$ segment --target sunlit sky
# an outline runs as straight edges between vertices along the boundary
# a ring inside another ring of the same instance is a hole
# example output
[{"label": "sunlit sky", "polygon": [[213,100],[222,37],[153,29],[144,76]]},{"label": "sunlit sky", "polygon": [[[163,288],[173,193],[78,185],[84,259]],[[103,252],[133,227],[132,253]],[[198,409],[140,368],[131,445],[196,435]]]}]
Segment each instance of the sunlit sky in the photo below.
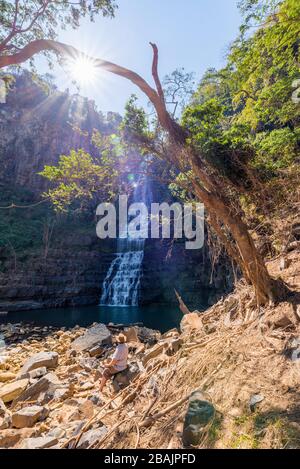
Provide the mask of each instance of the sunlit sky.
[{"label": "sunlit sky", "polygon": [[[73,45],[91,55],[111,61],[135,70],[151,82],[151,72],[152,52],[148,42],[156,42],[159,48],[160,58],[159,68],[161,77],[180,67],[184,67],[188,72],[195,71],[198,81],[208,67],[221,67],[224,63],[229,44],[236,37],[241,20],[237,6],[238,0],[118,0],[119,8],[114,19],[97,18],[95,24],[85,20],[78,30],[63,31],[59,36],[59,40]],[[146,105],[147,101],[134,85],[123,79],[102,71],[98,76],[81,86],[80,94],[96,101],[99,110],[123,113],[125,102],[133,92],[139,96],[141,104]],[[55,82],[62,91],[69,87],[71,92],[75,91],[69,74],[60,67],[54,67]],[[45,73],[49,70],[44,61],[39,59],[37,63],[39,72]]]}]

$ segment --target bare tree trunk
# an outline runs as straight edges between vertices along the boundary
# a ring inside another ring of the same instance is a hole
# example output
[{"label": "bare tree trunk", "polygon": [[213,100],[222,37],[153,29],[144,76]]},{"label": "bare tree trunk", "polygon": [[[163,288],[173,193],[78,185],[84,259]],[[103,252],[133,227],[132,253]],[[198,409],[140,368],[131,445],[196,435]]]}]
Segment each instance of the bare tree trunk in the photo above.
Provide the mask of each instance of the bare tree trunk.
[{"label": "bare tree trunk", "polygon": [[[275,301],[274,280],[270,277],[262,257],[258,251],[246,225],[243,221],[240,215],[236,215],[228,202],[222,185],[212,176],[202,168],[201,159],[189,149],[189,159],[192,163],[193,174],[193,178],[192,182],[196,198],[204,203],[207,212],[210,216],[210,220],[212,225],[228,253],[230,257],[234,259],[241,269],[247,281],[253,285],[255,289],[258,304],[262,304]],[[187,155],[186,149],[179,142],[177,145],[177,154]],[[171,131],[173,141],[177,140],[179,141],[177,123],[174,133]],[[173,147],[172,152],[176,151]]]},{"label": "bare tree trunk", "polygon": [[[247,281],[254,286],[256,293],[258,304],[264,304],[269,301],[273,303],[275,299],[274,288],[274,282],[269,275],[262,257],[257,249],[246,225],[240,217],[232,214],[231,209],[222,201],[222,195],[211,194],[206,198],[203,197],[203,192],[196,187],[195,192],[203,202],[208,212],[212,214],[215,218],[215,223],[211,223],[224,245],[228,253],[239,265]],[[233,238],[231,242],[222,230],[222,224]]]},{"label": "bare tree trunk", "polygon": [[[255,287],[258,304],[263,304],[274,300],[277,292],[275,282],[269,275],[263,260],[257,249],[246,225],[240,217],[232,212],[231,207],[227,204],[224,188],[216,178],[212,176],[205,166],[205,162],[187,143],[187,135],[185,130],[176,122],[172,118],[167,110],[163,92],[158,73],[158,50],[156,44],[151,44],[154,54],[152,68],[152,74],[157,89],[152,88],[140,75],[116,64],[99,59],[89,58],[95,66],[117,75],[121,76],[131,81],[142,90],[152,103],[156,111],[160,125],[168,134],[170,141],[170,152],[166,159],[177,166],[181,170],[186,170],[188,165],[192,170],[192,183],[196,197],[204,203],[210,216],[211,222],[217,234],[225,245],[230,256],[237,262],[246,278]],[[75,59],[83,54],[71,46],[54,41],[38,40],[29,44],[17,53],[10,56],[0,56],[0,68],[10,65],[21,63],[38,53],[45,50],[52,51],[65,57]]]}]

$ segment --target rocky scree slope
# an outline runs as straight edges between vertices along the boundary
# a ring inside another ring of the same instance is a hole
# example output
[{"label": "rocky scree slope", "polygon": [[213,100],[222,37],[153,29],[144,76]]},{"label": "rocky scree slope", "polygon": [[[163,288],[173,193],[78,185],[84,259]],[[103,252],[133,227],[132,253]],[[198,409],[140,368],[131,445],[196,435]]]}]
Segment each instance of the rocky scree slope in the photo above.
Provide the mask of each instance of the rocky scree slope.
[{"label": "rocky scree slope", "polygon": [[[253,289],[240,281],[234,292],[203,313],[193,312],[183,316],[180,331],[173,330],[163,334],[140,326],[104,325],[95,324],[89,329],[79,328],[57,330],[52,327],[35,327],[23,325],[5,325],[0,328],[7,346],[1,350],[0,395],[0,447],[13,448],[180,448],[185,447],[214,448],[292,448],[300,446],[299,380],[300,376],[300,250],[294,249],[267,264],[272,275],[281,277],[291,288],[291,295],[285,302],[257,310]],[[97,392],[102,360],[112,353],[115,333],[121,330],[127,334],[130,350],[128,370],[117,377],[102,395]]]}]

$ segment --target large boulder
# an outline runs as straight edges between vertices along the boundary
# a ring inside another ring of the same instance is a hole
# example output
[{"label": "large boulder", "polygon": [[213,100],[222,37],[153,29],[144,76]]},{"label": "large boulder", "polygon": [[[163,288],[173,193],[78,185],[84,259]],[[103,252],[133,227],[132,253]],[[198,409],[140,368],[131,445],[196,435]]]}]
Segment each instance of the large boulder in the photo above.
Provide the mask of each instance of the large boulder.
[{"label": "large boulder", "polygon": [[41,393],[42,394],[49,393],[54,394],[56,389],[62,386],[62,383],[54,373],[48,373],[48,374],[39,379],[38,381],[30,386],[25,390],[14,399],[13,406],[20,401],[28,401],[37,400]]},{"label": "large boulder", "polygon": [[16,428],[24,428],[31,427],[37,422],[45,419],[48,415],[49,411],[44,407],[34,405],[36,406],[26,407],[12,414],[12,426]]},{"label": "large boulder", "polygon": [[71,344],[71,348],[79,352],[85,352],[90,350],[97,346],[112,345],[112,336],[110,332],[104,324],[98,324],[93,326],[86,331],[83,335],[75,339]]},{"label": "large boulder", "polygon": [[156,344],[161,337],[161,333],[158,331],[144,327],[136,327],[137,331],[137,335],[140,341],[147,344],[152,345]]},{"label": "large boulder", "polygon": [[126,337],[128,343],[130,342],[134,342],[138,343],[139,341],[138,335],[137,332],[137,328],[135,327],[131,327],[129,328],[125,328],[123,333]]},{"label": "large boulder", "polygon": [[208,424],[211,423],[215,416],[215,409],[213,405],[205,399],[203,395],[200,391],[195,391],[191,396],[189,400],[189,406],[187,412],[185,416],[183,432],[183,444],[186,446],[196,446],[200,444],[202,438],[205,433]]},{"label": "large boulder", "polygon": [[19,380],[5,385],[0,388],[0,399],[2,399],[4,403],[13,401],[19,397],[27,387],[30,380],[26,379],[22,379],[24,380]]},{"label": "large boulder", "polygon": [[200,316],[197,312],[193,312],[185,315],[183,317],[180,324],[180,328],[182,332],[189,332],[193,330],[201,329],[202,327],[202,321]]},{"label": "large boulder", "polygon": [[140,366],[136,363],[131,363],[125,370],[118,373],[113,376],[112,383],[113,388],[115,392],[119,392],[122,389],[128,386],[133,379],[140,373]]},{"label": "large boulder", "polygon": [[41,352],[34,355],[27,360],[23,366],[18,374],[18,376],[20,379],[27,376],[27,373],[33,370],[39,368],[44,367],[52,369],[57,368],[59,355],[55,352]]},{"label": "large boulder", "polygon": [[178,338],[172,339],[170,340],[168,344],[168,348],[166,352],[166,354],[170,356],[176,354],[182,346],[183,342],[183,341],[179,336]]}]

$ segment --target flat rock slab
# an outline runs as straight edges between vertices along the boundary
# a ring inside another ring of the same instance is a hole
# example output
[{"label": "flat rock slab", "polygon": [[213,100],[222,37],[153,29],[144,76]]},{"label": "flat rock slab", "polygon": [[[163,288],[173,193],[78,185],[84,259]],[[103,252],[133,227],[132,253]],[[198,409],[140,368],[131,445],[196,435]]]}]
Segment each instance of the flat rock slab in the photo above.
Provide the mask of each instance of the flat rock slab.
[{"label": "flat rock slab", "polygon": [[12,416],[12,426],[16,428],[26,428],[31,427],[37,422],[41,420],[45,419],[48,414],[47,408],[40,406],[32,406],[30,407],[26,407],[16,412]]},{"label": "flat rock slab", "polygon": [[74,340],[71,344],[71,348],[79,352],[83,352],[88,351],[92,349],[97,346],[110,345],[112,344],[112,336],[110,332],[104,324],[98,324],[93,326],[86,331],[83,335]]},{"label": "flat rock slab", "polygon": [[50,436],[46,437],[26,438],[23,442],[21,448],[24,449],[46,449],[51,447],[57,444],[58,443],[58,439],[54,437],[48,437]]},{"label": "flat rock slab", "polygon": [[18,398],[23,392],[27,387],[29,380],[27,379],[22,379],[24,380],[19,380],[5,385],[0,388],[0,400],[1,398],[4,403],[10,402]]},{"label": "flat rock slab", "polygon": [[41,367],[30,371],[26,377],[28,377],[30,379],[36,379],[40,378],[45,375],[47,374],[47,368],[45,367]]},{"label": "flat rock slab", "polygon": [[21,379],[24,375],[25,377],[29,371],[39,368],[44,367],[53,369],[57,367],[59,355],[55,352],[41,352],[34,355],[27,360],[20,371],[18,375]]}]

